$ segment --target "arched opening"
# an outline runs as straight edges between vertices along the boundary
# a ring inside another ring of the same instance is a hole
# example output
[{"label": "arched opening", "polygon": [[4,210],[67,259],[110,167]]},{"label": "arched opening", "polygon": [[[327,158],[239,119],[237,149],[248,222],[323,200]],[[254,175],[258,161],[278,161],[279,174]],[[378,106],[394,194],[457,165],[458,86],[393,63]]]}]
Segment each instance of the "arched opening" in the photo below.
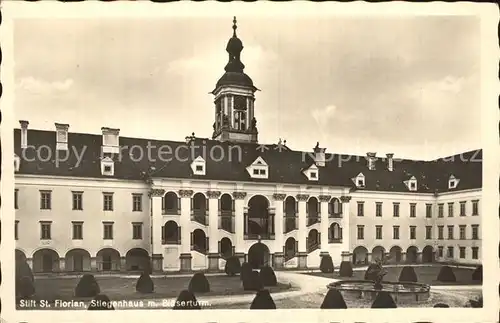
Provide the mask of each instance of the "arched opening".
[{"label": "arched opening", "polygon": [[163,227],[162,238],[163,244],[180,244],[180,228],[175,221],[171,220],[167,221]]},{"label": "arched opening", "polygon": [[254,244],[250,247],[250,248],[248,252],[248,262],[252,267],[256,269],[260,268],[269,264],[269,259],[270,255],[268,247],[264,244],[259,242]]},{"label": "arched opening", "polygon": [[365,247],[361,246],[359,246],[355,248],[353,252],[353,263],[357,265],[358,264],[367,264],[368,262],[368,251]]},{"label": "arched opening", "polygon": [[285,261],[286,261],[295,257],[297,253],[298,247],[298,241],[297,241],[292,237],[290,237],[286,240],[284,248],[284,255]]},{"label": "arched opening", "polygon": [[319,212],[320,208],[319,200],[314,197],[311,197],[307,202],[306,207],[306,211],[308,218],[308,226],[318,223],[320,220]]},{"label": "arched opening", "polygon": [[289,196],[285,199],[284,203],[285,217],[285,233],[287,233],[297,229],[297,202],[294,197],[290,196]]},{"label": "arched opening", "polygon": [[179,198],[175,192],[167,192],[163,198],[163,209],[165,214],[178,214],[179,212],[180,207]]},{"label": "arched opening", "polygon": [[205,234],[203,230],[199,229],[197,229],[192,232],[192,240],[191,247],[192,245],[192,250],[202,253],[206,253],[207,251],[208,243],[208,239]]},{"label": "arched opening", "polygon": [[338,223],[335,222],[330,225],[328,233],[329,235],[329,243],[341,243],[342,241],[342,229]]},{"label": "arched opening", "polygon": [[99,251],[96,256],[97,260],[97,266],[99,271],[116,271],[121,269],[121,258],[120,254],[117,250],[110,248],[104,248]]},{"label": "arched opening", "polygon": [[334,198],[330,200],[329,205],[329,211],[330,217],[337,218],[341,217],[342,211],[341,203],[340,203],[339,199],[335,198]]},{"label": "arched opening", "polygon": [[397,263],[401,262],[402,256],[402,248],[398,246],[394,246],[390,249],[389,254],[389,262],[393,263]]},{"label": "arched opening", "polygon": [[206,219],[207,215],[208,205],[208,200],[203,193],[196,193],[193,197],[191,201],[192,201],[192,208],[193,220],[200,223],[201,224],[206,225],[207,223]]},{"label": "arched opening", "polygon": [[130,250],[126,253],[126,266],[127,270],[132,271],[144,271],[148,272],[150,269],[150,258],[148,253],[146,250],[139,248],[135,248]]},{"label": "arched opening", "polygon": [[422,261],[425,263],[430,263],[434,262],[435,256],[435,254],[432,246],[428,245],[426,246],[425,246],[422,252]]},{"label": "arched opening", "polygon": [[55,272],[59,271],[59,256],[55,250],[45,248],[39,250],[34,253],[33,258],[33,266],[34,272]]},{"label": "arched opening", "polygon": [[245,232],[247,236],[251,239],[258,239],[259,237],[263,239],[268,239],[274,236],[274,216],[269,214],[269,203],[266,197],[259,195],[257,195],[252,197],[249,201],[248,213],[246,214],[246,218],[244,222],[245,226]]},{"label": "arched opening", "polygon": [[418,251],[417,247],[413,246],[411,246],[407,249],[406,256],[406,261],[409,263],[416,263],[418,258]]},{"label": "arched opening", "polygon": [[15,249],[15,261],[17,262],[19,262],[17,261],[22,262],[26,261],[27,258],[24,252],[18,249]]},{"label": "arched opening", "polygon": [[308,252],[311,252],[319,248],[320,246],[320,233],[315,229],[313,229],[309,231],[307,239],[307,248]]},{"label": "arched opening", "polygon": [[234,206],[234,202],[232,198],[229,194],[223,194],[220,199],[220,217],[219,228],[231,233],[234,233],[234,223],[233,218]]},{"label": "arched opening", "polygon": [[219,252],[222,258],[225,259],[229,258],[230,257],[234,254],[234,252],[231,240],[229,238],[225,237],[221,239],[219,243]]},{"label": "arched opening", "polygon": [[68,271],[78,272],[89,271],[91,270],[91,257],[88,251],[81,249],[72,249],[66,253],[65,260],[65,270]]},{"label": "arched opening", "polygon": [[384,248],[381,246],[377,246],[372,249],[372,262],[380,261],[384,261],[385,259],[385,248]]}]

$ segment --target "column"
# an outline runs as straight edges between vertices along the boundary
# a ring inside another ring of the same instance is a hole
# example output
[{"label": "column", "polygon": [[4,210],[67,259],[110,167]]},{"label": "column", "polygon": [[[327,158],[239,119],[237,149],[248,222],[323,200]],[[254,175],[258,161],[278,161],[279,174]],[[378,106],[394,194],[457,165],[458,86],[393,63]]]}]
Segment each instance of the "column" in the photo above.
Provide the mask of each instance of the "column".
[{"label": "column", "polygon": [[235,201],[235,239],[234,243],[235,249],[235,255],[240,259],[240,263],[245,262],[244,241],[244,200],[247,194],[246,192],[233,192],[233,198]]},{"label": "column", "polygon": [[119,270],[123,272],[125,272],[127,270],[126,265],[126,257],[120,257],[120,265]]},{"label": "column", "polygon": [[152,239],[151,258],[152,264],[151,269],[156,272],[163,270],[163,256],[162,233],[163,220],[162,209],[162,198],[165,194],[165,189],[151,189],[149,193],[151,208],[151,229]]},{"label": "column", "polygon": [[321,246],[321,251],[320,256],[329,255],[328,247],[328,243],[329,217],[329,209],[328,204],[331,199],[331,195],[319,195],[320,206],[321,218],[320,228],[321,238],[320,242]]},{"label": "column", "polygon": [[298,219],[298,248],[297,252],[298,260],[298,268],[303,269],[307,268],[307,245],[306,247],[307,229],[306,205],[308,198],[309,200],[309,195],[303,194],[298,194],[296,197],[299,203],[298,210],[299,214]]},{"label": "column", "polygon": [[97,261],[97,257],[91,257],[91,262],[90,260],[91,266],[91,271],[95,272],[96,271],[98,270]]},{"label": "column", "polygon": [[284,222],[283,209],[283,202],[286,197],[286,194],[276,193],[274,195],[273,193],[275,212],[275,248],[273,256],[273,264],[275,269],[279,269],[283,268],[284,256],[283,249],[284,243],[283,239],[284,235],[283,222]]},{"label": "column", "polygon": [[209,264],[208,269],[211,271],[219,271],[219,254],[218,245],[219,237],[218,226],[219,198],[222,192],[218,191],[208,191],[207,195],[209,199],[209,237],[209,249],[208,258]]},{"label": "column", "polygon": [[59,272],[64,272],[66,270],[65,265],[65,257],[60,257],[59,260]]},{"label": "column", "polygon": [[422,252],[420,251],[418,252],[417,253],[417,260],[416,258],[417,263],[422,263]]},{"label": "column", "polygon": [[340,200],[342,204],[342,245],[343,251],[350,252],[351,245],[350,244],[350,203],[351,197],[349,196],[342,196],[341,195]]},{"label": "column", "polygon": [[180,271],[192,271],[191,261],[192,257],[191,252],[191,220],[190,216],[191,210],[191,198],[193,194],[193,190],[180,190],[179,195],[181,198],[181,214],[180,218],[181,234],[180,267]]}]

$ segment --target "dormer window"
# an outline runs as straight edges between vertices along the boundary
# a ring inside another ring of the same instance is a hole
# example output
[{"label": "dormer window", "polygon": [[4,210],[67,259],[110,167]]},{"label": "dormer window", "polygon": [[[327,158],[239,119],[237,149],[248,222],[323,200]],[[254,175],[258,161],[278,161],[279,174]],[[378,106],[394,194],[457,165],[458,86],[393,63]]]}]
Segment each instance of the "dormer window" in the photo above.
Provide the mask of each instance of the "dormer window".
[{"label": "dormer window", "polygon": [[104,127],[102,129],[101,127],[102,133],[102,147],[103,153],[118,154],[119,152],[119,129],[115,129]]},{"label": "dormer window", "polygon": [[409,191],[417,191],[418,184],[416,179],[413,175],[409,180],[404,182],[407,187]]},{"label": "dormer window", "polygon": [[111,158],[107,157],[105,157],[101,162],[101,171],[102,175],[109,176],[113,176],[114,174],[114,162]]},{"label": "dormer window", "polygon": [[311,172],[310,175],[311,178],[317,178],[317,172]]},{"label": "dormer window", "polygon": [[364,188],[365,186],[365,176],[361,173],[359,173],[356,177],[351,179],[358,189],[359,188]]},{"label": "dormer window", "polygon": [[268,166],[266,162],[261,158],[263,157],[258,157],[251,165],[247,167],[247,171],[249,175],[253,178],[266,179],[268,178]]},{"label": "dormer window", "polygon": [[455,178],[455,176],[453,175],[451,175],[448,182],[448,189],[452,189],[456,188],[459,182],[459,179]]},{"label": "dormer window", "polygon": [[308,168],[304,170],[303,169],[303,174],[311,181],[317,181],[319,176],[318,177],[319,173],[318,167],[314,164]]},{"label": "dormer window", "polygon": [[56,149],[59,150],[68,150],[68,131],[69,125],[67,124],[63,124],[55,123],[56,131]]},{"label": "dormer window", "polygon": [[20,160],[19,156],[15,155],[14,156],[14,168],[15,172],[18,172],[20,168]]},{"label": "dormer window", "polygon": [[200,156],[199,156],[192,162],[191,167],[192,170],[194,175],[204,175],[206,174],[205,169],[206,171],[206,163],[204,159]]}]

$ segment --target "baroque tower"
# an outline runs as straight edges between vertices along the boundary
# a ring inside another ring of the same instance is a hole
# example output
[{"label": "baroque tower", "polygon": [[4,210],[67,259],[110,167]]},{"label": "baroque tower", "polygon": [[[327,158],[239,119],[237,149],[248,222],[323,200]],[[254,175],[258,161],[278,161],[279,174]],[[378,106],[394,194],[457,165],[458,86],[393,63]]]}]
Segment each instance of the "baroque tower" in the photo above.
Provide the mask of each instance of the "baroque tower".
[{"label": "baroque tower", "polygon": [[255,93],[258,89],[254,85],[252,79],[247,75],[243,71],[245,67],[240,58],[243,47],[242,41],[237,37],[236,33],[237,25],[236,17],[233,18],[233,35],[229,40],[227,44],[226,49],[229,55],[229,60],[225,68],[225,73],[218,81],[215,88],[211,93],[214,95],[215,113],[215,121],[213,125],[214,130],[212,138],[221,141],[258,143],[258,134],[254,112]]}]

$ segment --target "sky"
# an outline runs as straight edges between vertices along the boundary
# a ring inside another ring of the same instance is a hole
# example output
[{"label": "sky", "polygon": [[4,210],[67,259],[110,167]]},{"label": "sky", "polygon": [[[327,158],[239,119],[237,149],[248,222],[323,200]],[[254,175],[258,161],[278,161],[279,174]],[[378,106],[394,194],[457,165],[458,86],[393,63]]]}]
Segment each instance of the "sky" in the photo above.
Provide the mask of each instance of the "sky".
[{"label": "sky", "polygon": [[[247,16],[238,19],[237,33],[244,46],[241,56],[246,72],[260,91],[256,92],[255,110],[260,143],[277,143],[281,137],[290,149],[311,151],[318,141],[328,152],[366,155],[370,151],[382,156],[390,152],[401,158],[430,159],[481,148],[480,77],[480,20],[472,16],[372,17],[308,17],[291,19],[286,17],[263,18]],[[228,56],[224,48],[232,34],[232,18],[170,17],[150,19],[109,18],[100,19],[18,19],[14,24],[15,90],[15,111],[17,120],[29,120],[29,128],[55,130],[54,122],[70,124],[69,131],[100,134],[102,127],[120,128],[120,136],[182,141],[190,133],[206,138],[211,137],[214,114],[213,97],[210,93],[223,73]]]}]

